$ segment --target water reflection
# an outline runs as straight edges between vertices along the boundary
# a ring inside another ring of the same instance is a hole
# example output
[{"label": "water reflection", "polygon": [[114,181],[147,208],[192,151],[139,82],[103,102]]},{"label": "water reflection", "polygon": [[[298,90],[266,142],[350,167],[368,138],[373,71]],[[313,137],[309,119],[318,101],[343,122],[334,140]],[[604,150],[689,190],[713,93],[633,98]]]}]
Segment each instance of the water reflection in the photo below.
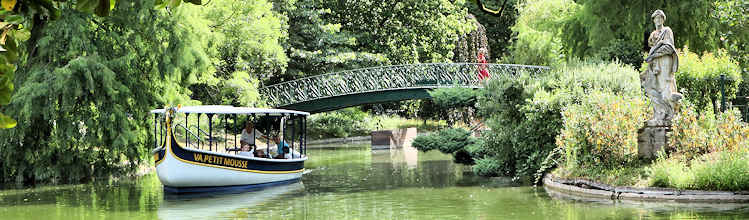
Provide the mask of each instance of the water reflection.
[{"label": "water reflection", "polygon": [[301,193],[304,189],[304,185],[300,182],[290,184],[270,187],[248,192],[238,193],[205,193],[199,194],[177,195],[166,194],[164,200],[158,210],[158,217],[162,219],[194,219],[225,215],[232,215],[235,210],[256,206],[285,194]]},{"label": "water reflection", "polygon": [[0,191],[0,219],[208,219],[496,219],[682,219],[749,219],[749,204],[694,204],[612,201],[570,197],[549,192],[540,187],[518,186],[506,178],[482,178],[472,173],[470,167],[453,163],[451,156],[436,152],[410,152],[406,149],[372,151],[367,143],[337,148],[323,148],[309,149],[310,158],[305,165],[308,171],[300,183],[235,194],[187,196],[164,195],[162,186],[155,174],[123,181],[106,181],[87,184]]}]

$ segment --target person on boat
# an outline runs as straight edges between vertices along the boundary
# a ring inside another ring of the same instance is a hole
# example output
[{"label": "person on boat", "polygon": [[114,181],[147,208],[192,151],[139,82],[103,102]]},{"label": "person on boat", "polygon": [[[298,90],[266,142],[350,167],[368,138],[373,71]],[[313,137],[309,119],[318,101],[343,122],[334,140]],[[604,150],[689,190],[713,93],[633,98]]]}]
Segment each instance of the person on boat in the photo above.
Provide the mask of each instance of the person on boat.
[{"label": "person on boat", "polygon": [[278,159],[290,159],[291,157],[289,146],[286,142],[277,136],[276,135],[273,139],[273,141],[277,143],[277,152],[278,154],[273,158]]},{"label": "person on boat", "polygon": [[253,157],[254,157],[255,151],[254,153],[254,149],[251,149],[249,144],[244,144],[241,146],[241,150],[239,154],[240,156]]},{"label": "person on boat", "polygon": [[245,147],[252,148],[252,151],[246,151],[257,157],[264,157],[266,153],[262,150],[258,149],[259,150],[254,150],[256,138],[265,138],[267,141],[267,136],[266,136],[256,129],[251,121],[248,121],[245,127],[242,131],[240,140],[240,144],[242,151],[240,154],[245,151]]}]

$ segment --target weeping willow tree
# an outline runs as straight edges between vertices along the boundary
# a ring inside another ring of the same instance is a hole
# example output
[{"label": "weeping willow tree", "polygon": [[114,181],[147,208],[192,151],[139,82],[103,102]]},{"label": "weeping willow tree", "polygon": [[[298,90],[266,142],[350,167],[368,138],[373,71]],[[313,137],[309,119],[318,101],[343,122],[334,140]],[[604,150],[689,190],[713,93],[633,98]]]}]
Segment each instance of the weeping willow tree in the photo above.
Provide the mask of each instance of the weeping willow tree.
[{"label": "weeping willow tree", "polygon": [[42,27],[37,36],[32,35],[26,47],[27,57],[16,72],[16,82],[17,90],[7,110],[7,114],[19,122],[15,129],[0,130],[0,173],[3,181],[28,184],[42,182],[74,182],[94,176],[103,176],[117,172],[133,170],[147,154],[147,129],[150,123],[148,110],[187,97],[185,86],[191,82],[196,74],[205,71],[207,59],[190,25],[177,22],[186,19],[177,11],[154,10],[154,1],[131,1],[121,0],[108,17],[97,17],[62,6],[60,18]]}]

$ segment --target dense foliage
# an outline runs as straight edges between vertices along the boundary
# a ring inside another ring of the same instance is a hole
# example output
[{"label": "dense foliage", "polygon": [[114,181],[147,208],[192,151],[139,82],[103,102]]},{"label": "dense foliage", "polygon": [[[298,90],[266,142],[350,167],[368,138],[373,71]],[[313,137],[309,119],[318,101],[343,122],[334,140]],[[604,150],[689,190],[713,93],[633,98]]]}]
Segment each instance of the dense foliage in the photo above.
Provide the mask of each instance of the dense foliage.
[{"label": "dense foliage", "polygon": [[472,0],[471,3],[467,3],[468,12],[475,16],[476,20],[485,27],[487,40],[488,42],[490,58],[489,62],[493,62],[499,58],[510,55],[509,51],[512,40],[513,32],[511,28],[515,23],[518,15],[517,9],[518,1],[516,0],[503,1],[505,2],[504,8],[500,5],[492,4],[497,2],[493,2],[481,1],[486,6],[502,10],[501,15],[492,13],[488,13],[481,9],[481,7],[476,0]]},{"label": "dense foliage", "polygon": [[649,35],[655,28],[650,15],[655,9],[662,9],[666,14],[665,25],[670,27],[674,31],[676,47],[680,48],[687,45],[696,52],[714,51],[719,48],[727,48],[734,59],[745,61],[747,56],[746,50],[747,28],[746,7],[749,3],[745,0],[735,1],[718,0],[712,1],[691,0],[674,3],[646,1],[598,0],[563,1],[555,0],[527,0],[518,6],[519,14],[513,30],[517,37],[513,45],[511,60],[520,63],[554,65],[565,57],[594,58],[606,60],[616,60],[638,67],[642,62],[642,53],[649,49],[646,41]]},{"label": "dense foliage", "polygon": [[256,106],[261,102],[257,89],[260,83],[259,79],[269,77],[280,74],[285,70],[288,59],[281,44],[287,37],[284,27],[283,17],[280,13],[273,11],[273,4],[265,0],[237,1],[217,0],[204,6],[185,6],[180,8],[190,22],[186,22],[194,27],[196,34],[203,36],[201,43],[209,57],[212,68],[189,87],[192,92],[191,98],[200,101],[204,104],[218,104],[240,106]]},{"label": "dense foliage", "polygon": [[[19,51],[17,45],[29,39],[29,32],[31,33],[29,45],[34,45],[39,38],[42,30],[50,21],[60,18],[63,10],[72,9],[85,13],[101,16],[107,16],[115,7],[119,0],[82,0],[60,4],[54,3],[51,1],[25,1],[7,0],[2,2],[2,6],[0,9],[0,20],[2,20],[2,40],[0,40],[0,44],[3,50],[0,54],[0,129],[7,128],[11,128],[16,125],[16,121],[2,113],[4,107],[10,103],[11,95],[15,87],[13,81],[16,69],[16,64],[18,57],[23,57],[30,51]],[[201,0],[173,0],[169,1],[157,0],[154,6],[159,8],[179,6],[183,1],[195,4],[201,4]]]},{"label": "dense foliage", "polygon": [[474,162],[467,149],[473,147],[478,141],[477,139],[471,136],[471,132],[462,128],[449,128],[447,129],[443,129],[425,136],[420,136],[414,139],[412,146],[421,151],[439,150],[441,152],[447,154],[452,154],[457,163],[472,164]]},{"label": "dense foliage", "polygon": [[579,6],[572,0],[528,0],[519,6],[519,13],[516,24],[511,28],[517,35],[511,50],[511,56],[503,59],[509,63],[517,63],[535,65],[557,65],[562,63],[565,59],[565,48],[562,42],[562,37],[565,31],[562,27],[565,21],[575,14],[579,10]]},{"label": "dense foliage", "polygon": [[299,78],[333,72],[380,65],[388,62],[388,58],[382,54],[368,52],[357,46],[358,42],[357,35],[349,30],[343,29],[341,23],[335,23],[332,18],[336,12],[324,4],[325,1],[317,0],[290,0],[286,1],[278,1],[280,11],[287,17],[288,39],[283,46],[289,58],[288,66],[286,72],[273,77],[269,83],[273,83],[291,80]]},{"label": "dense foliage", "polygon": [[[639,93],[638,73],[628,67],[617,64],[576,63],[551,71],[548,75],[532,76],[525,75],[517,78],[509,78],[502,80],[493,80],[489,82],[479,104],[481,111],[488,115],[486,123],[492,130],[482,135],[484,142],[480,148],[471,150],[478,156],[476,170],[486,174],[528,177],[535,174],[548,154],[555,146],[555,139],[563,127],[562,111],[570,105],[579,103],[593,91],[599,91],[619,95],[633,96]],[[501,170],[492,170],[487,168],[498,168]],[[490,165],[498,162],[500,165]]]},{"label": "dense foliage", "polygon": [[749,147],[749,127],[745,122],[741,122],[738,112],[732,111],[716,114],[711,111],[699,111],[690,103],[686,103],[679,113],[679,117],[675,118],[673,122],[673,129],[670,133],[668,146],[665,152],[690,160],[700,155],[723,151],[736,151],[740,149]]},{"label": "dense foliage", "polygon": [[462,88],[456,87],[454,88],[439,88],[428,92],[432,98],[434,103],[443,117],[448,121],[448,125],[452,125],[459,121],[469,126],[475,115],[477,99],[481,91],[471,88]]},{"label": "dense foliage", "polygon": [[19,70],[15,84],[19,87],[10,106],[8,113],[20,122],[17,128],[0,131],[0,156],[2,163],[0,171],[4,181],[14,181],[20,183],[29,183],[38,181],[75,182],[81,179],[109,174],[125,168],[132,169],[140,163],[142,156],[146,154],[147,128],[150,124],[148,112],[152,107],[187,99],[184,84],[207,67],[207,60],[190,26],[180,25],[181,13],[175,13],[170,16],[163,11],[153,10],[153,1],[121,1],[110,17],[95,18],[90,15],[71,10],[61,10],[62,17],[41,29],[37,43],[28,45],[32,52]]},{"label": "dense foliage", "polygon": [[368,119],[366,111],[364,112],[357,108],[347,108],[331,112],[315,114],[309,118],[307,134],[309,138],[313,139],[330,138],[338,138],[354,136],[368,135],[371,130],[372,129],[367,127],[371,124],[364,119]]},{"label": "dense foliage", "polygon": [[749,126],[740,120],[737,112],[729,111],[715,115],[710,111],[704,111],[699,113],[693,105],[687,104],[680,112],[674,123],[673,131],[669,135],[669,144],[664,154],[660,155],[659,159],[648,169],[650,175],[649,184],[654,186],[669,187],[684,189],[719,190],[749,190],[749,147]]},{"label": "dense foliage", "polygon": [[581,103],[568,106],[562,113],[563,117],[563,127],[560,134],[556,139],[556,145],[564,150],[565,169],[578,170],[612,168],[627,166],[636,161],[638,152],[637,131],[642,126],[642,122],[648,119],[652,113],[647,111],[649,109],[643,96],[623,96],[597,91],[593,91],[587,98],[583,99]]},{"label": "dense foliage", "polygon": [[675,74],[676,82],[679,90],[684,92],[688,100],[695,104],[698,109],[710,108],[716,110],[720,109],[718,105],[721,99],[721,75],[725,75],[725,83],[724,87],[726,95],[726,100],[729,101],[736,97],[739,86],[743,80],[738,65],[732,62],[728,56],[721,52],[716,54],[710,53],[706,53],[701,56],[691,52],[688,48],[684,48],[679,54],[679,69]]},{"label": "dense foliage", "polygon": [[322,5],[332,10],[331,18],[334,23],[341,24],[343,29],[355,35],[357,40],[356,47],[364,51],[385,54],[392,64],[428,62],[445,62],[451,60],[458,37],[468,32],[473,28],[470,22],[466,19],[467,11],[463,6],[465,2],[461,0],[456,1],[440,0],[432,1],[414,0],[392,1],[358,0],[345,0],[341,1],[323,1]]}]

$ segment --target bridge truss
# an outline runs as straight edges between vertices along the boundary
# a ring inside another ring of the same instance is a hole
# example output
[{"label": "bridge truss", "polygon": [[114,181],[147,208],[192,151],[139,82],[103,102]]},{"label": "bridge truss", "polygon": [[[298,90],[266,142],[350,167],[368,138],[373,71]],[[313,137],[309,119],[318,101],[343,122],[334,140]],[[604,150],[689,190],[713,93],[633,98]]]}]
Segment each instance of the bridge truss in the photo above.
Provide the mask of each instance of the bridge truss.
[{"label": "bridge truss", "polygon": [[456,63],[426,63],[424,64],[411,64],[374,67],[350,70],[308,77],[263,87],[259,91],[262,96],[267,98],[269,105],[276,107],[290,106],[297,103],[306,102],[333,97],[392,90],[413,89],[428,89],[446,87],[461,87],[478,88],[483,87],[481,82],[487,79],[480,79],[479,74],[484,68],[492,78],[517,76],[524,72],[533,75],[548,71],[550,67],[524,65],[504,64]]}]

